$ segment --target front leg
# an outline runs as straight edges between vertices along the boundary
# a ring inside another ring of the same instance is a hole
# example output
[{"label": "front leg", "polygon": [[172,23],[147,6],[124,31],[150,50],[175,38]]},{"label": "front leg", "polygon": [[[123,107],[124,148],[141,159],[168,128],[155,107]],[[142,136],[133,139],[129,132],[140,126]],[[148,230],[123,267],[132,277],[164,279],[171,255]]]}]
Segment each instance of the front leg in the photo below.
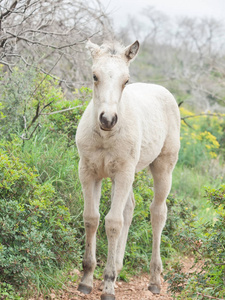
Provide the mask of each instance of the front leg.
[{"label": "front leg", "polygon": [[105,223],[106,231],[108,242],[108,254],[106,266],[104,272],[104,283],[103,294],[101,297],[102,300],[111,300],[115,299],[115,295],[114,287],[117,275],[117,264],[116,266],[117,258],[117,253],[118,241],[120,237],[124,221],[123,212],[129,195],[131,190],[134,179],[134,168],[129,168],[123,172],[117,173],[114,179],[114,190],[111,208],[105,219]]},{"label": "front leg", "polygon": [[84,273],[81,282],[78,287],[78,290],[88,295],[91,291],[93,286],[93,276],[94,270],[96,266],[96,233],[99,223],[99,204],[101,192],[101,180],[97,180],[94,176],[90,175],[91,173],[85,165],[80,162],[79,169],[79,173],[80,179],[82,186],[84,198],[84,211],[83,216],[85,228],[86,237],[85,246],[85,251],[83,261],[83,269]]}]

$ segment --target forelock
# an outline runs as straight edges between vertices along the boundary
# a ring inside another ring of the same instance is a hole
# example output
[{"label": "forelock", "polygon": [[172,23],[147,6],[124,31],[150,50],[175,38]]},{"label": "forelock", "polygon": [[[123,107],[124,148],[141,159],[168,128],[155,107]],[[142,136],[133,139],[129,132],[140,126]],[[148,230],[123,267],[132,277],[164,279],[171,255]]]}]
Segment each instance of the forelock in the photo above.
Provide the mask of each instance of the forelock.
[{"label": "forelock", "polygon": [[124,46],[118,42],[117,41],[113,42],[108,41],[106,42],[105,43],[101,45],[100,50],[101,48],[101,54],[107,54],[111,56],[120,56],[124,51]]}]

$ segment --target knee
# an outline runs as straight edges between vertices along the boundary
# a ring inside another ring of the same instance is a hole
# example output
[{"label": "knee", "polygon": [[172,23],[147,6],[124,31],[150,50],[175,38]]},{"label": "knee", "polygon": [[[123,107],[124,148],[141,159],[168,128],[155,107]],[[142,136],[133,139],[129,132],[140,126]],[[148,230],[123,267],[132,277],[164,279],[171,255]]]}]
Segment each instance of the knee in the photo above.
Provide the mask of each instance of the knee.
[{"label": "knee", "polygon": [[151,216],[151,220],[152,226],[154,226],[158,224],[161,224],[161,226],[164,226],[166,221],[167,215],[167,208],[166,203],[163,203],[159,205],[158,204],[156,205],[153,200],[153,202],[150,207]]},{"label": "knee", "polygon": [[94,214],[90,214],[84,213],[83,217],[84,219],[85,228],[87,229],[91,229],[96,230],[99,224],[99,217],[100,219],[99,213]]},{"label": "knee", "polygon": [[118,216],[116,217],[112,217],[109,212],[105,219],[105,225],[107,237],[109,237],[113,238],[119,237],[123,224],[123,217],[118,218]]},{"label": "knee", "polygon": [[151,214],[158,215],[166,216],[167,214],[167,206],[165,200],[164,202],[159,204],[157,203],[155,202],[157,201],[153,201],[150,206],[150,210]]}]

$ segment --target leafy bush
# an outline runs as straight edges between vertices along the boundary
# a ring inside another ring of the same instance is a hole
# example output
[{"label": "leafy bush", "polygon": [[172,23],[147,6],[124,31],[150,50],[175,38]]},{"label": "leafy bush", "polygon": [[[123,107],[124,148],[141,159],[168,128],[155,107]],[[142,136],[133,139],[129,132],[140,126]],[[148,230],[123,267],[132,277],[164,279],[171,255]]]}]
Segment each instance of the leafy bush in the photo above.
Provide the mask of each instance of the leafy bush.
[{"label": "leafy bush", "polygon": [[174,249],[178,251],[185,251],[185,245],[181,244],[179,238],[178,238],[180,234],[184,229],[187,223],[195,222],[196,218],[196,212],[197,206],[193,205],[189,198],[180,199],[171,195],[168,196],[167,203],[168,211],[167,215],[168,215],[164,230],[163,229],[164,234],[168,237],[172,244]]},{"label": "leafy bush", "polygon": [[70,143],[75,140],[75,135],[78,123],[91,97],[92,90],[84,87],[75,91],[76,99],[71,101],[64,99],[64,94],[59,86],[59,82],[51,77],[51,76],[36,72],[34,69],[30,68],[14,67],[12,74],[5,78],[3,87],[0,93],[1,97],[0,110],[0,127],[1,125],[0,137],[7,137],[9,140],[11,134],[23,135],[27,138],[29,138],[35,130],[36,126],[40,128],[42,126],[60,134],[66,134]]},{"label": "leafy bush", "polygon": [[0,229],[1,233],[0,240],[0,282],[4,282],[19,285],[24,285],[30,282],[35,282],[36,278],[36,274],[42,271],[46,273],[53,273],[55,269],[63,266],[76,257],[76,261],[79,262],[80,254],[80,247],[76,239],[77,234],[72,217],[61,199],[57,197],[53,186],[49,183],[38,183],[38,175],[34,168],[29,167],[14,155],[12,143],[5,142],[1,144],[0,153]]},{"label": "leafy bush", "polygon": [[0,120],[0,126],[1,128],[0,133],[0,137],[8,136],[12,133],[17,133],[22,131],[24,127],[24,123],[23,116],[26,113],[25,110],[31,110],[26,106],[31,104],[27,103],[35,88],[35,82],[37,74],[33,69],[26,69],[22,70],[21,68],[15,67],[12,73],[8,76],[2,73],[3,72],[0,68],[0,75],[2,83],[5,82],[1,86],[0,94],[2,105],[2,112],[5,116],[5,118]]},{"label": "leafy bush", "polygon": [[2,111],[1,110],[3,110],[4,107],[2,103],[0,102],[0,120],[4,118],[5,118],[5,117]]},{"label": "leafy bush", "polygon": [[0,299],[3,300],[23,300],[24,298],[19,295],[20,294],[16,292],[13,286],[4,282],[0,282],[0,294],[1,298]]},{"label": "leafy bush", "polygon": [[[26,141],[23,147],[23,152],[19,151],[17,155],[30,166],[35,166],[39,175],[38,179],[43,183],[50,182],[54,188],[56,193],[63,201],[66,207],[68,207],[71,214],[75,217],[77,221],[82,219],[82,215],[83,199],[81,187],[78,175],[78,161],[79,161],[77,149],[75,143],[71,142],[68,146],[68,139],[67,135],[63,133],[59,134],[48,129],[44,129],[36,135],[33,139]],[[78,224],[79,228],[84,225]]]},{"label": "leafy bush", "polygon": [[182,117],[191,116],[191,118],[187,119],[188,125],[182,121],[181,132],[181,150],[179,156],[179,162],[187,166],[191,167],[200,166],[204,162],[216,158],[220,150],[220,145],[218,141],[222,137],[223,133],[224,118],[220,118],[216,115],[211,117],[203,116],[196,116],[191,112],[181,107],[180,109]]},{"label": "leafy bush", "polygon": [[[66,134],[70,142],[74,142],[77,128],[80,119],[83,113],[87,106],[92,90],[84,87],[76,91],[77,96],[80,98],[70,101],[63,99],[55,102],[50,105],[49,110],[50,114],[48,118],[51,129],[60,134]],[[62,113],[56,113],[57,111]]]},{"label": "leafy bush", "polygon": [[[177,232],[177,241],[184,246],[186,252],[195,254],[195,263],[193,267],[197,264],[201,263],[201,267],[188,274],[182,273],[182,265],[175,263],[171,271],[167,273],[166,278],[170,284],[170,290],[176,295],[176,299],[205,299],[207,296],[221,298],[225,297],[225,234],[224,230],[225,226],[225,185],[223,185],[217,189],[208,188],[206,191],[206,196],[210,204],[214,207],[216,214],[216,218],[212,221],[205,224],[204,228],[196,228],[194,217],[186,223],[181,234],[181,228],[179,228],[180,233]],[[175,294],[179,292],[181,294]]]}]

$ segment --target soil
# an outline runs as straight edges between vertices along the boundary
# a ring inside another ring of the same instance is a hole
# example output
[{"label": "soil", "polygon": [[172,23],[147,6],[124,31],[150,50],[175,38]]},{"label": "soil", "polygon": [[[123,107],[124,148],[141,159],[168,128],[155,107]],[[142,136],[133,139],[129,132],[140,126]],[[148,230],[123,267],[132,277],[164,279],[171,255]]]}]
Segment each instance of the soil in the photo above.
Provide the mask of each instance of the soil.
[{"label": "soil", "polygon": [[[130,278],[129,282],[117,281],[115,291],[116,300],[171,300],[173,299],[167,291],[168,285],[167,283],[163,281],[163,278],[161,278],[162,286],[160,295],[153,295],[148,289],[149,274],[143,272],[143,274]],[[102,292],[101,288],[102,286],[102,281],[98,280],[94,280],[94,286],[92,292],[88,295],[83,294],[77,290],[78,283],[69,282],[67,286],[60,294],[53,291],[49,294],[47,298],[39,297],[38,300],[50,299],[53,300],[78,300],[82,299],[87,300],[100,300]],[[193,263],[193,258],[183,258],[182,261],[184,268],[183,267],[184,272],[192,272],[190,269]],[[76,273],[81,279],[81,273],[77,270],[73,270],[72,273]],[[28,300],[35,300],[32,298]]]},{"label": "soil", "polygon": [[[159,300],[168,300],[172,299],[167,292],[168,283],[162,281],[162,287],[160,295],[153,295],[148,289],[149,274],[145,273],[138,276],[134,276],[130,278],[129,282],[119,281],[116,282],[116,286],[115,291],[116,300]],[[82,299],[87,300],[100,300],[102,292],[102,281],[98,280],[94,280],[94,286],[92,291],[88,296],[82,293],[77,290],[78,283],[68,283],[68,285],[60,294],[53,291],[49,294],[47,298],[43,297],[39,297],[38,300],[50,299],[53,300],[78,300]],[[72,271],[79,274],[79,280],[81,277],[81,273],[77,270]],[[32,298],[28,300],[36,300]]]},{"label": "soil", "polygon": [[[153,295],[148,289],[149,274],[143,274],[140,276],[135,276],[130,279],[129,282],[120,281],[116,283],[115,295],[117,300],[152,300],[156,299],[161,300],[167,300],[172,299],[167,292],[167,284],[162,281],[162,289],[160,295]],[[67,295],[72,298],[62,298],[65,299],[76,299],[95,300],[100,299],[101,293],[102,293],[101,288],[101,281],[95,281],[95,285],[90,295],[85,295],[77,291],[77,285],[67,291],[70,293]]]}]

